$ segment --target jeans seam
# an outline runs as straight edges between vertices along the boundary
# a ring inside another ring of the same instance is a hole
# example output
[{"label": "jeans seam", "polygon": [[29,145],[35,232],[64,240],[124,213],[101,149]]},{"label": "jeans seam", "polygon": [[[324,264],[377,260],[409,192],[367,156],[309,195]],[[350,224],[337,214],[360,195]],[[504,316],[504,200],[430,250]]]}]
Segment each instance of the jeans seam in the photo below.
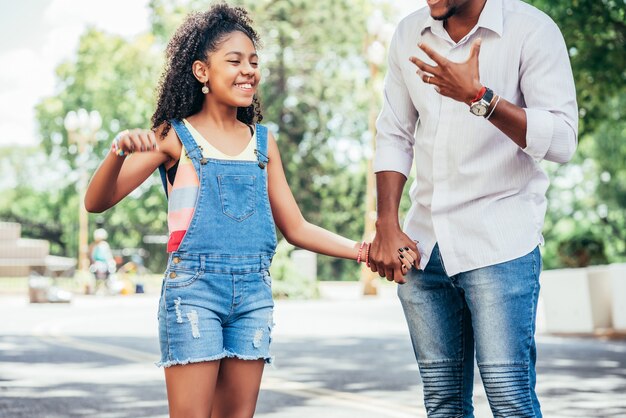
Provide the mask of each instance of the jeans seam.
[{"label": "jeans seam", "polygon": [[[530,355],[531,344],[534,332],[535,322],[533,312],[537,312],[536,311],[535,301],[537,300],[537,292],[538,280],[535,279],[537,275],[537,258],[536,255],[533,259],[533,290],[532,294],[531,315],[531,324],[528,341],[527,348],[528,346],[528,355]],[[530,371],[532,366],[529,357],[528,362],[527,370],[528,392],[528,396],[530,400],[532,408],[533,418],[535,418],[536,414],[533,402],[532,401],[531,380]]]},{"label": "jeans seam", "polygon": [[418,360],[418,363],[426,366],[437,365],[445,364],[450,363],[457,363],[462,362],[462,360],[450,359],[442,359],[440,360]]},{"label": "jeans seam", "polygon": [[480,367],[484,367],[505,366],[503,367],[510,366],[522,366],[526,367],[530,364],[529,363],[528,361],[520,361],[516,362],[484,362],[478,363],[476,364]]},{"label": "jeans seam", "polygon": [[[466,319],[464,315],[463,316],[464,307],[461,308],[462,334],[461,342],[462,352],[462,359],[460,367],[461,369],[461,382],[460,403],[460,407],[462,414],[460,415],[461,417],[465,414],[464,407],[465,382],[465,358],[467,353],[465,351],[465,346],[466,332],[465,328],[466,324]],[[473,363],[473,357],[472,360]]]},{"label": "jeans seam", "polygon": [[167,286],[164,286],[163,295],[163,300],[165,315],[164,322],[165,320],[165,326],[167,342],[168,357],[168,361],[171,361],[172,357],[171,347],[170,340],[170,336],[168,308],[166,296],[167,290]]}]

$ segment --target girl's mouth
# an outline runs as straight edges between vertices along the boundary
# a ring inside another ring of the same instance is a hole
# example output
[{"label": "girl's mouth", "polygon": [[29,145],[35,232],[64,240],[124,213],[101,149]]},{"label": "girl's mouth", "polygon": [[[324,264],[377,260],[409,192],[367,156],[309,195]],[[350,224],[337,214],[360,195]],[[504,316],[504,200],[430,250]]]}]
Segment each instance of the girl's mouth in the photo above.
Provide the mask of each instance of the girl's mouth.
[{"label": "girl's mouth", "polygon": [[236,83],[235,86],[236,87],[244,91],[251,91],[253,87],[254,86],[250,83]]}]

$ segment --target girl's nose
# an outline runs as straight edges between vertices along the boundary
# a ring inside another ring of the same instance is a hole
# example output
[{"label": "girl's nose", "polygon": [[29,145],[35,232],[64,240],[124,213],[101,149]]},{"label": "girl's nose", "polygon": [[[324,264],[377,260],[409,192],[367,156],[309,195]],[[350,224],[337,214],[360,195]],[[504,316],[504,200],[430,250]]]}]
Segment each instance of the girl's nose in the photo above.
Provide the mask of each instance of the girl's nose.
[{"label": "girl's nose", "polygon": [[241,67],[241,70],[242,74],[247,75],[253,74],[254,70],[254,68],[249,62]]}]

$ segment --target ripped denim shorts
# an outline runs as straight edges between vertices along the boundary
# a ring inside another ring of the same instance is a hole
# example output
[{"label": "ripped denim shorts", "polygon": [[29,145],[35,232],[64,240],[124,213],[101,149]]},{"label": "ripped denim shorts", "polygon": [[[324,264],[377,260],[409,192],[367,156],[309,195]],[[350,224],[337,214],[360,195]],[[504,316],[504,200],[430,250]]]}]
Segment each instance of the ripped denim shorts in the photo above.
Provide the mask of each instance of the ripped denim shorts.
[{"label": "ripped denim shorts", "polygon": [[265,256],[227,256],[193,255],[185,253],[171,253],[163,282],[158,312],[161,359],[156,365],[166,367],[233,357],[245,360],[263,359],[268,364],[273,360],[269,352],[273,323],[273,303],[269,270],[269,259]]}]

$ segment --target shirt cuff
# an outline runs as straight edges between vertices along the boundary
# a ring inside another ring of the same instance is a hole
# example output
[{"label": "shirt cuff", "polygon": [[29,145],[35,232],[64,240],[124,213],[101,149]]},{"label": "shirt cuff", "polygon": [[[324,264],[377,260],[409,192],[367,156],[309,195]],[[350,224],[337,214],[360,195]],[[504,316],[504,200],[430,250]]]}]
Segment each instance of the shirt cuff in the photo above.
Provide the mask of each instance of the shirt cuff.
[{"label": "shirt cuff", "polygon": [[527,122],[526,147],[522,150],[534,159],[538,161],[543,160],[551,145],[554,129],[554,121],[553,116],[549,111],[525,108]]},{"label": "shirt cuff", "polygon": [[408,179],[410,173],[413,157],[404,150],[391,146],[379,146],[378,144],[373,164],[373,169],[375,173],[385,171],[393,171],[401,173]]}]

